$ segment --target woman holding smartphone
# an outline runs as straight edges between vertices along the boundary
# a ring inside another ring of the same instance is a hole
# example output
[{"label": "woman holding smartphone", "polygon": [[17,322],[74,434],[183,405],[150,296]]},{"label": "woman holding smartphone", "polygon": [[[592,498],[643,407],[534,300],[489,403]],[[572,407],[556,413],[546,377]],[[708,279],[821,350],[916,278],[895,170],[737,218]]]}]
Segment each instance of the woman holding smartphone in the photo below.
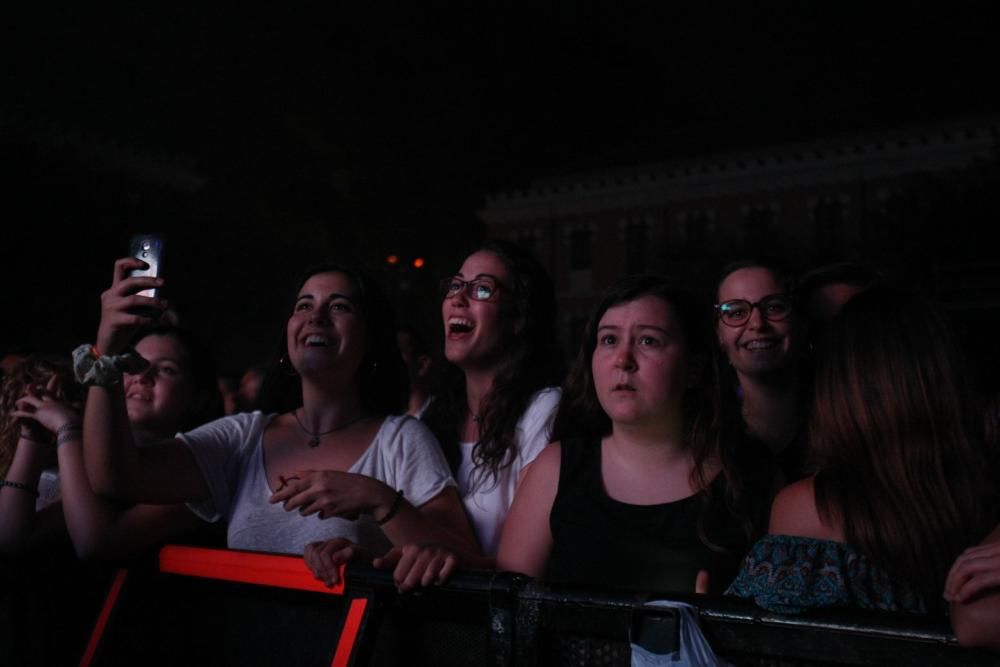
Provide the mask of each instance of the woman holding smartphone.
[{"label": "woman holding smartphone", "polygon": [[[309,271],[298,286],[270,378],[270,410],[229,416],[148,448],[137,449],[123,419],[124,394],[110,371],[91,382],[84,423],[87,470],[99,491],[139,502],[185,502],[209,521],[226,520],[230,548],[302,554],[318,578],[331,585],[338,580],[338,566],[356,555],[380,556],[394,544],[435,541],[465,550],[473,540],[446,465],[430,433],[413,418],[388,416],[405,408],[406,382],[387,301],[365,275],[346,266],[330,264]],[[140,290],[162,286],[162,279],[128,275],[144,263],[128,257],[116,263],[113,285],[102,297],[102,312],[93,367],[105,368],[126,353],[130,336],[148,319],[133,312],[137,306],[164,309],[163,300],[137,295]],[[404,580],[410,573],[396,571]]]}]

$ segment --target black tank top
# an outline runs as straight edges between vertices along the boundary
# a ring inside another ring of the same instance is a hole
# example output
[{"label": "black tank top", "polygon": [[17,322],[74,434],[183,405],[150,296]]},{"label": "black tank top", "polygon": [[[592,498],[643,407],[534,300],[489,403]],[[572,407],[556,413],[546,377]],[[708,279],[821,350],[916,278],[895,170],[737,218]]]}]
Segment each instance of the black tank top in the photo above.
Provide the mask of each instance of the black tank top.
[{"label": "black tank top", "polygon": [[[553,543],[544,578],[550,583],[651,592],[693,592],[698,571],[704,569],[709,572],[710,591],[723,591],[735,574],[748,545],[738,519],[720,508],[726,489],[724,475],[718,474],[708,490],[673,502],[654,505],[632,505],[611,499],[604,490],[601,469],[601,439],[578,440],[572,439],[562,443],[559,489],[549,517]],[[716,548],[710,548],[699,537],[699,523],[703,526],[709,540]]]}]

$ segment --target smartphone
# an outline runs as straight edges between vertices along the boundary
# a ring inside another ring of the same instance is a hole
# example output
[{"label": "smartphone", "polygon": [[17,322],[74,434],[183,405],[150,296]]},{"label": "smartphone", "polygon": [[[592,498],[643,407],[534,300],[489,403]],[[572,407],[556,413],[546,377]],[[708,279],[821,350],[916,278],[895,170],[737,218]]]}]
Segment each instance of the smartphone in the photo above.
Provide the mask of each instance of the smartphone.
[{"label": "smartphone", "polygon": [[[165,243],[164,236],[157,234],[137,234],[130,239],[129,255],[145,261],[148,265],[148,269],[138,269],[130,272],[130,276],[139,276],[162,277],[162,272]],[[154,288],[137,291],[138,295],[154,298],[159,297],[159,290]]]}]

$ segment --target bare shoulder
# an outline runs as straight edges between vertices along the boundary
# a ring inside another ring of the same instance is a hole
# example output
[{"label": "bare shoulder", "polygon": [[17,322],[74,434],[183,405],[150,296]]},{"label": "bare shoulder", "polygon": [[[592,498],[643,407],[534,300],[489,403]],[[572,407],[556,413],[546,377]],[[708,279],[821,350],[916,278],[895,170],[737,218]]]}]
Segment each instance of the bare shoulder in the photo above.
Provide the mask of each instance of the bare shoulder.
[{"label": "bare shoulder", "polygon": [[828,525],[822,521],[816,504],[814,478],[809,477],[784,487],[775,498],[770,515],[769,532],[773,534],[780,534],[838,541],[843,541],[842,531],[835,526]]},{"label": "bare shoulder", "polygon": [[561,463],[561,444],[557,441],[544,447],[538,455],[525,469],[522,476],[529,474],[536,477],[543,477],[547,479],[558,479],[559,471]]},{"label": "bare shoulder", "polygon": [[553,493],[558,486],[561,457],[561,447],[559,442],[554,442],[544,447],[534,460],[520,470],[517,483],[517,491],[521,492],[522,486],[534,490],[526,490],[525,493],[538,493],[550,488]]}]

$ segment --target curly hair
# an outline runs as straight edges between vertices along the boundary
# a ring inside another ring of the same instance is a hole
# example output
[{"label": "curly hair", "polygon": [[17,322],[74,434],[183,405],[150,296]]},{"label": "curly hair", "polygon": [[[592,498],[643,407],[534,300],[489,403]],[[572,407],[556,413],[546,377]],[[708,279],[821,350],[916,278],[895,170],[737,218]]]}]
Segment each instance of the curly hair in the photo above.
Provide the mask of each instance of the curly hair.
[{"label": "curly hair", "polygon": [[82,404],[84,397],[84,389],[75,383],[69,360],[51,356],[33,354],[18,362],[0,385],[0,477],[5,476],[13,459],[20,434],[20,425],[8,416],[15,408],[16,402],[22,397],[29,386],[47,384],[53,376],[58,378],[54,394],[57,399],[73,404]]},{"label": "curly hair", "polygon": [[[562,360],[555,333],[556,305],[553,286],[547,271],[529,251],[511,242],[496,240],[488,242],[478,249],[497,256],[508,271],[511,299],[501,299],[500,321],[506,325],[502,334],[503,358],[481,410],[480,436],[473,449],[472,458],[479,480],[495,480],[501,470],[513,462],[517,453],[516,427],[535,393],[541,389],[558,384],[561,376]],[[458,437],[460,427],[467,415],[465,375],[457,368],[449,364],[443,375],[442,385],[423,418],[440,443],[453,470],[457,470],[460,457]]]}]

